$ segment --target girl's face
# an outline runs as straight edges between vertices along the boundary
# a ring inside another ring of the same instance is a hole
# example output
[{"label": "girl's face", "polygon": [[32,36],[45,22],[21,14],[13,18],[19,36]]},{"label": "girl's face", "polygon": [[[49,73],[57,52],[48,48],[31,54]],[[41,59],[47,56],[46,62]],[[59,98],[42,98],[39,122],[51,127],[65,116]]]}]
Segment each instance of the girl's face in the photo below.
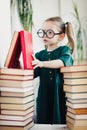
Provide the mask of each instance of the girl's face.
[{"label": "girl's face", "polygon": [[59,37],[63,34],[58,34],[62,31],[61,30],[57,22],[47,21],[43,23],[42,29],[44,33],[42,34],[44,34],[42,39],[45,45],[51,46],[50,45],[58,44],[58,43],[61,39],[61,37]]}]

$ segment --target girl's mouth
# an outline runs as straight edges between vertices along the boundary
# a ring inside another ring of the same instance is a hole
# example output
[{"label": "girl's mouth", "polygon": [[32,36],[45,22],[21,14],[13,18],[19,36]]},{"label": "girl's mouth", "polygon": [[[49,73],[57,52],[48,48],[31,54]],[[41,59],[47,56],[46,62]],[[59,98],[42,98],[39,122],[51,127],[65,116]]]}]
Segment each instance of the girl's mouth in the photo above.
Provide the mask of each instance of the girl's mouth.
[{"label": "girl's mouth", "polygon": [[47,40],[45,39],[42,40],[44,41],[42,42],[47,43]]}]

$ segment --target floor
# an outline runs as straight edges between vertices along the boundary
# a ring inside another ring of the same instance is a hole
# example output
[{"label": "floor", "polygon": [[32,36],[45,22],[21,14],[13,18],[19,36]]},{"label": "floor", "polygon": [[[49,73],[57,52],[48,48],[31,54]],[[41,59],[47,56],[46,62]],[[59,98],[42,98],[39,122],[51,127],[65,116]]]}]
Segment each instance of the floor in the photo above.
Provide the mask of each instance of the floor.
[{"label": "floor", "polygon": [[66,125],[52,125],[48,124],[50,125],[40,124],[36,124],[29,130],[69,130]]}]

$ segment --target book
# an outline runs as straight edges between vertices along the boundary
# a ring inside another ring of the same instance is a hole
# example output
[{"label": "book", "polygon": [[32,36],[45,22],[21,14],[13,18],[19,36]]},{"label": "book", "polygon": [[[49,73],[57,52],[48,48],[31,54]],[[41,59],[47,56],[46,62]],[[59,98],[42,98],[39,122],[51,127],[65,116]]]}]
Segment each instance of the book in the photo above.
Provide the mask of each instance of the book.
[{"label": "book", "polygon": [[74,66],[70,66],[62,67],[61,69],[61,73],[72,72],[80,72],[87,71],[87,65],[72,65]]},{"label": "book", "polygon": [[87,126],[78,126],[80,125],[76,126],[75,126],[69,122],[67,122],[67,127],[71,130],[87,130]]},{"label": "book", "polygon": [[28,113],[28,114],[24,116],[16,115],[0,115],[0,120],[6,120],[19,121],[24,121],[29,118],[34,116],[33,112],[32,112]]},{"label": "book", "polygon": [[1,95],[0,99],[0,103],[9,103],[20,104],[24,104],[33,100],[34,100],[34,94],[27,96],[23,98],[24,97],[2,97]]},{"label": "book", "polygon": [[29,69],[23,69],[9,68],[0,68],[0,76],[1,74],[10,75],[23,76],[27,76],[34,75],[34,71]]},{"label": "book", "polygon": [[21,86],[19,87],[7,87],[9,86],[6,87],[2,86],[4,87],[0,87],[1,94],[3,92],[15,92],[13,93],[17,92],[15,93],[21,93],[26,94],[26,92],[28,92],[34,89],[34,87],[32,86],[30,86],[22,88]]},{"label": "book", "polygon": [[81,92],[87,92],[87,84],[85,85],[64,85],[63,88],[65,92],[70,92],[74,93]]},{"label": "book", "polygon": [[64,78],[87,78],[87,71],[84,71],[80,72],[65,72],[64,74]]},{"label": "book", "polygon": [[87,126],[87,119],[74,119],[68,116],[66,117],[66,121],[67,121],[74,125],[75,126]]},{"label": "book", "polygon": [[32,80],[21,81],[23,80],[18,81],[20,80],[10,80],[0,79],[0,86],[3,87],[3,86],[6,87],[20,87],[18,88],[22,87],[20,88],[24,87],[22,88],[32,86],[34,85],[34,80],[30,79]]},{"label": "book", "polygon": [[22,30],[18,33],[20,34],[20,40],[22,52],[23,60],[24,69],[33,69],[32,63],[33,57],[32,55],[35,54],[33,52],[33,48],[32,35],[31,33],[24,30]]},{"label": "book", "polygon": [[87,78],[72,79],[73,78],[69,79],[64,79],[64,84],[69,85],[84,85],[82,84],[87,85]]},{"label": "book", "polygon": [[66,101],[66,106],[73,108],[87,108],[87,103],[75,103],[77,104]]},{"label": "book", "polygon": [[79,114],[81,115],[74,114],[68,111],[67,112],[67,116],[71,117],[69,118],[78,119],[82,119],[87,120],[87,114]]},{"label": "book", "polygon": [[24,80],[22,81],[33,79],[33,75],[26,76],[22,76],[12,75],[1,74],[0,76],[0,80],[1,79],[9,80],[7,79],[12,80]]},{"label": "book", "polygon": [[87,93],[86,92],[82,93],[76,93],[66,92],[65,95],[67,98],[74,99],[86,99],[87,97]]},{"label": "book", "polygon": [[5,115],[15,115],[15,116],[19,115],[24,116],[31,112],[34,112],[34,106],[31,107],[25,110],[6,110],[8,109],[4,110],[6,109],[1,109],[1,116],[2,114]]},{"label": "book", "polygon": [[19,32],[17,31],[15,31],[13,35],[9,49],[6,59],[4,66],[10,68],[20,68],[19,59],[21,52],[21,46],[20,41]]},{"label": "book", "polygon": [[68,107],[67,106],[67,111],[71,112],[71,113],[79,115],[84,114],[86,114],[87,116],[87,108],[75,108],[77,109],[73,108],[75,109]]},{"label": "book", "polygon": [[28,114],[24,116],[16,115],[1,115],[0,113],[0,119],[3,120],[8,120],[19,121],[23,121],[31,117],[33,117],[33,112],[32,112],[28,113]]},{"label": "book", "polygon": [[34,126],[34,122],[32,121],[27,124],[28,125],[22,126],[10,126],[6,125],[8,126],[5,125],[1,126],[0,124],[0,130],[27,130]]},{"label": "book", "polygon": [[73,99],[67,98],[67,102],[68,101],[74,104],[78,103],[76,104],[81,103],[87,103],[87,98],[83,99],[82,98],[80,99]]},{"label": "book", "polygon": [[31,69],[32,71],[33,67],[32,64],[33,56],[32,58],[33,52],[33,48],[32,35],[31,33],[24,30],[20,30],[22,31],[17,32],[19,31],[15,31],[12,38],[10,47],[9,48],[9,49],[6,59],[4,66],[8,68],[21,68],[20,59],[21,54],[22,54],[23,68],[26,69]]},{"label": "book", "polygon": [[24,97],[34,94],[34,91],[32,87],[31,88],[30,86],[31,90],[24,92],[11,92],[1,91],[0,94],[1,97]]},{"label": "book", "polygon": [[3,109],[6,110],[21,110],[19,111],[24,110],[22,111],[32,108],[30,107],[34,107],[34,100],[33,100],[29,102],[24,104],[11,104],[7,103],[9,104],[5,103],[1,103],[0,105],[0,109],[3,110]]},{"label": "book", "polygon": [[0,119],[0,125],[4,125],[13,126],[24,126],[28,124],[28,123],[32,121],[32,117],[29,118],[24,121],[18,121],[8,120],[4,120]]}]

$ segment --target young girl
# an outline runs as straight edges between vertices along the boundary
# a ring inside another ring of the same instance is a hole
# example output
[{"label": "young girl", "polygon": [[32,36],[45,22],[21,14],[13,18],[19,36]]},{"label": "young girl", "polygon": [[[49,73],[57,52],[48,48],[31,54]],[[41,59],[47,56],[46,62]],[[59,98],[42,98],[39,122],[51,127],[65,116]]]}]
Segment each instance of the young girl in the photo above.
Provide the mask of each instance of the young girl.
[{"label": "young girl", "polygon": [[[68,23],[64,23],[60,17],[53,17],[45,20],[45,21],[43,24],[42,29],[39,29],[37,33],[40,38],[42,38],[43,42],[46,47],[47,48],[39,52],[37,52],[33,61],[32,64],[34,66],[35,72],[35,77],[39,76],[40,77],[40,81],[37,100],[36,106],[37,118],[37,123],[42,124],[65,124],[66,122],[66,105],[65,101],[66,101],[64,92],[63,91],[63,75],[60,71],[60,68],[64,66],[69,66],[73,65],[73,59],[71,55],[71,52],[72,54],[74,48],[74,44],[73,33],[71,23],[67,22]],[[66,34],[67,36],[70,47],[66,45],[64,46],[59,46],[60,40],[61,42],[64,38]]]}]

